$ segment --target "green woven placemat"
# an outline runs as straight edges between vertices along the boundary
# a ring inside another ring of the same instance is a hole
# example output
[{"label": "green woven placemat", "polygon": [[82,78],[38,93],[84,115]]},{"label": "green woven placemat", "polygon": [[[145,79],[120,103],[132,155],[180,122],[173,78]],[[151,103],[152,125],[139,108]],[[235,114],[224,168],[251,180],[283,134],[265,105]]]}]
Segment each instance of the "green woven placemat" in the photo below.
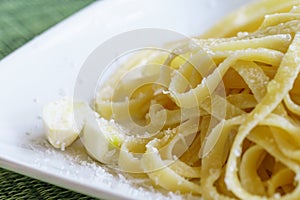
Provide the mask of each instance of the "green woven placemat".
[{"label": "green woven placemat", "polygon": [[[63,19],[82,8],[93,2],[93,0],[0,0],[0,59],[1,59],[36,36]],[[0,168],[0,199],[82,199],[91,199],[93,198],[77,193],[43,182],[21,175]]]}]

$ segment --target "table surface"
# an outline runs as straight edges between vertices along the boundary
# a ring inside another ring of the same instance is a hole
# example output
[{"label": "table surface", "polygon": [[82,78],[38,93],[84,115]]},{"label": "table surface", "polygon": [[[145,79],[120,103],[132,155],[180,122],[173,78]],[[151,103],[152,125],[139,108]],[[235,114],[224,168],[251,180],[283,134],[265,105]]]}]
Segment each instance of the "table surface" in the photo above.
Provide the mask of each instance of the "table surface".
[{"label": "table surface", "polygon": [[[0,60],[33,38],[65,18],[93,2],[95,0],[30,0],[26,1],[22,0],[0,0]],[[68,190],[40,181],[0,168],[0,199],[93,199],[93,198]]]}]

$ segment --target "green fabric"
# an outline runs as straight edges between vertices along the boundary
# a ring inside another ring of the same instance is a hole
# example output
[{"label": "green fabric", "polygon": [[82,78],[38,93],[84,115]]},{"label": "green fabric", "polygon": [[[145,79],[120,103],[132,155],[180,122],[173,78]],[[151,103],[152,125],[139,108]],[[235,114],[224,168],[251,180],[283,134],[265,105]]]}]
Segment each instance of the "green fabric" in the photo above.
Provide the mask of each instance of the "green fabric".
[{"label": "green fabric", "polygon": [[[82,8],[93,2],[93,0],[0,0],[0,59],[1,59],[36,36],[63,19]],[[77,193],[37,180],[0,168],[0,199],[82,199],[92,199],[90,197]]]},{"label": "green fabric", "polygon": [[0,168],[0,199],[6,200],[19,199],[34,199],[41,200],[45,199],[49,200],[64,199],[68,199],[75,200],[80,199],[82,200],[93,199],[93,198],[61,188],[52,185],[47,183],[43,182],[14,173]]},{"label": "green fabric", "polygon": [[91,3],[94,0],[0,0],[0,59],[10,53],[17,48],[21,46],[34,37],[68,16]]}]

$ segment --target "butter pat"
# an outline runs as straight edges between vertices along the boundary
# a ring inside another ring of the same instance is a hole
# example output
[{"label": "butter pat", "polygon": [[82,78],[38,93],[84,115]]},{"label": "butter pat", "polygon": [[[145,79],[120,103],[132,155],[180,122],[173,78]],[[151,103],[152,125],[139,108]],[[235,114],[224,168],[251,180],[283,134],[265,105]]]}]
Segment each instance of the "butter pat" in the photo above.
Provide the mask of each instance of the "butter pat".
[{"label": "butter pat", "polygon": [[57,101],[49,103],[50,104],[46,105],[43,111],[43,120],[46,132],[47,139],[55,148],[59,148],[63,150],[67,147],[71,145],[78,137],[81,130],[80,124],[76,123],[74,116],[74,109],[79,109],[85,105],[84,103],[73,103],[72,99],[64,98]]}]

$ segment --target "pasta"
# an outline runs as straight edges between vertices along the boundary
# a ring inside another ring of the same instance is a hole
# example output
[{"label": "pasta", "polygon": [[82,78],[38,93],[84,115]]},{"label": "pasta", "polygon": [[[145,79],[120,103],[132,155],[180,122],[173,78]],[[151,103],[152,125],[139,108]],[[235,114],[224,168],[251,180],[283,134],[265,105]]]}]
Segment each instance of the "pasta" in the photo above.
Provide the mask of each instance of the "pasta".
[{"label": "pasta", "polygon": [[[145,173],[157,185],[168,190],[199,195],[206,199],[259,199],[272,198],[295,199],[300,198],[300,100],[299,95],[300,45],[300,22],[299,1],[264,0],[256,2],[230,15],[202,36],[192,40],[197,44],[194,48],[183,41],[178,48],[183,51],[174,51],[170,54],[148,52],[147,67],[143,68],[138,62],[146,55],[140,55],[135,62],[124,66],[123,73],[114,76],[109,84],[113,90],[109,95],[101,97],[101,89],[96,103],[96,111],[107,120],[112,120],[126,132],[129,137],[123,140],[115,161],[120,170],[133,173]],[[143,74],[143,78],[129,78],[132,71]],[[238,24],[233,19],[241,20]],[[252,15],[259,7],[259,11]]]},{"label": "pasta", "polygon": [[[204,34],[189,41],[180,41],[175,48],[168,51],[154,51],[148,50],[135,56],[121,67],[99,90],[94,109],[100,116],[96,125],[87,123],[83,128],[81,138],[89,154],[99,161],[125,172],[147,175],[154,185],[168,190],[194,194],[207,199],[300,199],[300,21],[300,0],[261,0],[246,6],[231,14]],[[99,135],[99,126],[101,132],[107,134]]]}]

